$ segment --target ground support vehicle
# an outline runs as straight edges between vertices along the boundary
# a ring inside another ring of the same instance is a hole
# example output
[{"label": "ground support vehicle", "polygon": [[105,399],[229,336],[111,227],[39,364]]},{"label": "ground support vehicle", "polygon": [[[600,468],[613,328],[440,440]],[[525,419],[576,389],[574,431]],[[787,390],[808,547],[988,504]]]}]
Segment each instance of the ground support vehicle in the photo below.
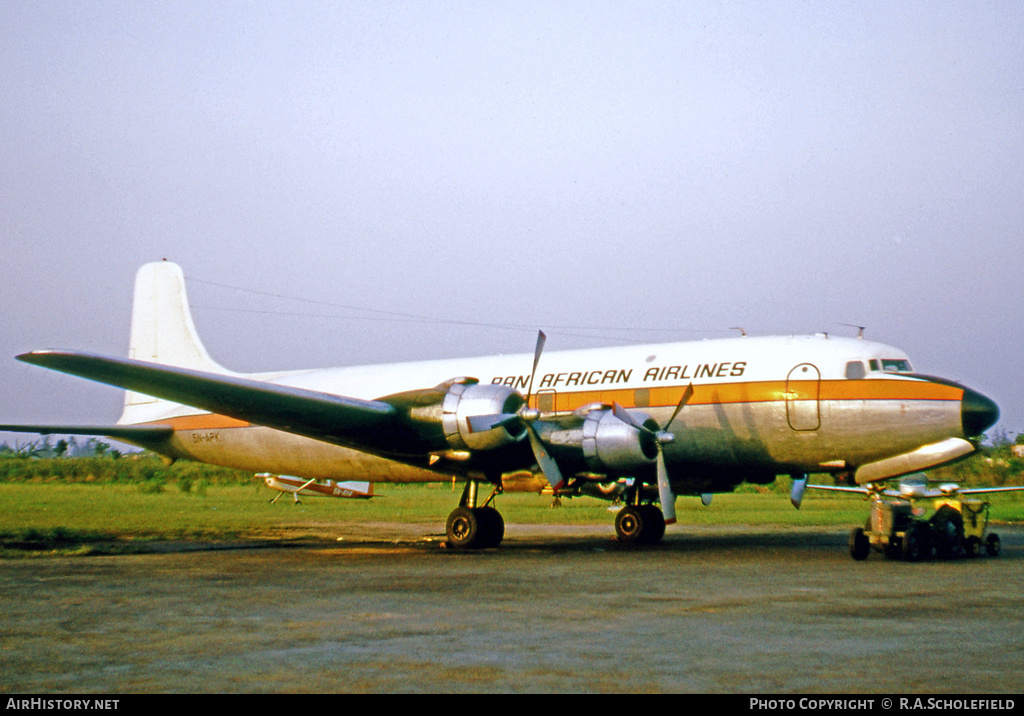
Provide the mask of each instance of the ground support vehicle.
[{"label": "ground support vehicle", "polygon": [[865,528],[856,528],[850,533],[849,544],[851,556],[856,560],[865,560],[873,549],[882,552],[889,558],[917,561],[926,557],[931,553],[931,531],[929,522],[918,518],[911,503],[903,500],[875,499]]},{"label": "ground support vehicle", "polygon": [[952,559],[961,556],[978,556],[983,544],[987,555],[996,556],[1001,552],[999,535],[987,532],[989,509],[989,503],[983,500],[951,497],[934,500],[935,513],[928,519],[923,519],[910,501],[900,499],[890,500],[878,498],[873,501],[871,513],[865,527],[855,529],[850,533],[849,544],[851,556],[856,560],[865,560],[873,548],[890,558],[916,561],[933,555],[939,559]]},{"label": "ground support vehicle", "polygon": [[[983,544],[988,556],[999,556],[1001,545],[999,535],[987,531],[989,519],[989,502],[979,499],[951,498],[935,500],[936,515],[945,514],[948,520],[958,524],[959,551],[966,556],[979,556]],[[951,533],[947,528],[947,534]]]}]

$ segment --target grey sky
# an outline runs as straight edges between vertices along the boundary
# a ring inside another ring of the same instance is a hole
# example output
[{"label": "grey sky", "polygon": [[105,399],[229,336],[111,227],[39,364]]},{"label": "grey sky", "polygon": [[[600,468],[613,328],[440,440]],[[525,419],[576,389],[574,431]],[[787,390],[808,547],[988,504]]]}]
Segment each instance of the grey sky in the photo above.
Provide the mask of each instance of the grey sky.
[{"label": "grey sky", "polygon": [[[1024,432],[1022,238],[1024,203],[1024,13],[1017,2],[579,2],[0,2],[0,316],[0,422],[108,422],[121,412],[119,391],[17,363],[14,354],[37,348],[75,348],[120,355],[126,351],[133,275],[140,264],[166,257],[184,266],[199,331],[215,359],[236,370],[266,370],[532,350],[536,328],[547,329],[549,349],[722,336],[741,325],[753,334],[856,331],[840,323],[867,325],[867,336],[906,349],[919,370],[964,381],[1000,403],[1003,430]],[[444,322],[407,320],[396,314],[423,316]]]}]

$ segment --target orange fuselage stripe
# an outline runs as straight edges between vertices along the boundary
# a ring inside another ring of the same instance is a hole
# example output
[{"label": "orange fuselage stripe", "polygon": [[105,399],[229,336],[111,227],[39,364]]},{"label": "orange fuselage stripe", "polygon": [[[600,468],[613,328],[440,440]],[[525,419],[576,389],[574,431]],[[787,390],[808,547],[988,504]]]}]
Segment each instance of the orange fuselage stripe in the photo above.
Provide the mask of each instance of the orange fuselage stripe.
[{"label": "orange fuselage stripe", "polygon": [[196,415],[172,417],[164,420],[154,421],[152,425],[164,425],[172,427],[176,431],[222,429],[228,428],[249,427],[252,423],[217,414],[204,413]]},{"label": "orange fuselage stripe", "polygon": [[[962,399],[962,388],[924,381],[902,380],[839,380],[835,381],[789,381],[782,381],[736,382],[696,385],[688,406],[772,402],[788,400],[859,401],[958,401]],[[557,412],[568,412],[592,403],[610,404],[616,402],[627,408],[675,407],[687,386],[676,386],[585,391],[556,391],[553,409]],[[178,431],[223,429],[249,427],[249,422],[215,414],[204,413],[190,416],[180,416],[154,422],[153,425],[167,425]],[[534,408],[548,391],[544,390],[530,397]]]},{"label": "orange fuselage stripe", "polygon": [[[705,405],[770,402],[789,400],[861,401],[925,400],[930,401],[959,401],[962,397],[962,388],[922,381],[856,380],[836,381],[789,381],[775,381],[726,383],[694,385],[694,393],[687,405]],[[679,401],[686,387],[682,386],[555,393],[554,410],[558,412],[571,411],[588,404],[617,402],[626,408],[672,407]],[[536,407],[544,392],[531,397],[531,405]]]}]

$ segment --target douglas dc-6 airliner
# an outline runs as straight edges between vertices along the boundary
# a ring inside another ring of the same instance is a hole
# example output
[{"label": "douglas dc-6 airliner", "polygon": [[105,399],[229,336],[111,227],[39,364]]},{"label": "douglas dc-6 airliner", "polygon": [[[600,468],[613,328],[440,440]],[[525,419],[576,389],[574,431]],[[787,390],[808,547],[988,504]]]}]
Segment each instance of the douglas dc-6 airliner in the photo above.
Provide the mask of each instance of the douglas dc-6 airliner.
[{"label": "douglas dc-6 airliner", "polygon": [[793,504],[799,506],[809,473],[830,473],[840,484],[867,485],[961,459],[978,450],[977,439],[998,420],[998,408],[992,400],[952,380],[916,374],[903,351],[864,339],[826,336],[749,337],[544,353],[541,332],[533,355],[527,354],[245,375],[228,371],[210,357],[195,331],[180,267],[167,261],[143,265],[136,278],[129,359],[73,351],[41,350],[17,356],[25,362],[127,389],[123,413],[116,426],[0,425],[0,430],[104,435],[153,450],[169,459],[182,458],[311,480],[355,480],[381,482],[465,481],[461,501],[446,520],[447,543],[454,548],[494,547],[504,537],[504,521],[492,504],[508,474],[527,471],[543,474],[556,495],[623,495],[626,504],[614,521],[620,541],[657,543],[674,520],[676,496],[730,492],[743,482],[770,484],[779,474],[793,477]]}]

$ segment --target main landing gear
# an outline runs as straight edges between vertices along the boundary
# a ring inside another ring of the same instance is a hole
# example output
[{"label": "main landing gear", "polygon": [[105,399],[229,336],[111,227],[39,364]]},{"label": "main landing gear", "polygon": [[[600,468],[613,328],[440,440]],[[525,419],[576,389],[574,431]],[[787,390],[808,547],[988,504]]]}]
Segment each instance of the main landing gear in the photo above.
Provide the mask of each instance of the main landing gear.
[{"label": "main landing gear", "polygon": [[[465,550],[497,547],[503,539],[505,526],[502,516],[490,503],[503,489],[497,485],[482,506],[477,506],[478,496],[478,483],[470,480],[464,489],[459,506],[449,514],[446,524],[446,546],[453,549]],[[639,489],[634,489],[629,494],[628,504],[619,511],[615,519],[615,528],[618,541],[629,544],[650,545],[660,543],[665,533],[666,523],[662,510],[654,504],[640,504]]]},{"label": "main landing gear", "polygon": [[615,521],[616,534],[620,542],[636,544],[655,544],[661,541],[665,532],[666,524],[662,511],[657,506],[650,504],[628,505],[618,512]]},{"label": "main landing gear", "polygon": [[497,486],[482,506],[477,507],[478,482],[468,481],[459,506],[449,514],[446,524],[446,543],[449,548],[460,549],[484,549],[498,546],[504,537],[504,521],[499,512],[490,504],[494,497],[502,491],[501,486]]},{"label": "main landing gear", "polygon": [[618,540],[624,543],[642,545],[658,544],[665,534],[666,522],[662,510],[654,504],[641,504],[641,495],[642,485],[637,482],[626,494],[626,505],[617,514],[615,520],[615,527]]}]

